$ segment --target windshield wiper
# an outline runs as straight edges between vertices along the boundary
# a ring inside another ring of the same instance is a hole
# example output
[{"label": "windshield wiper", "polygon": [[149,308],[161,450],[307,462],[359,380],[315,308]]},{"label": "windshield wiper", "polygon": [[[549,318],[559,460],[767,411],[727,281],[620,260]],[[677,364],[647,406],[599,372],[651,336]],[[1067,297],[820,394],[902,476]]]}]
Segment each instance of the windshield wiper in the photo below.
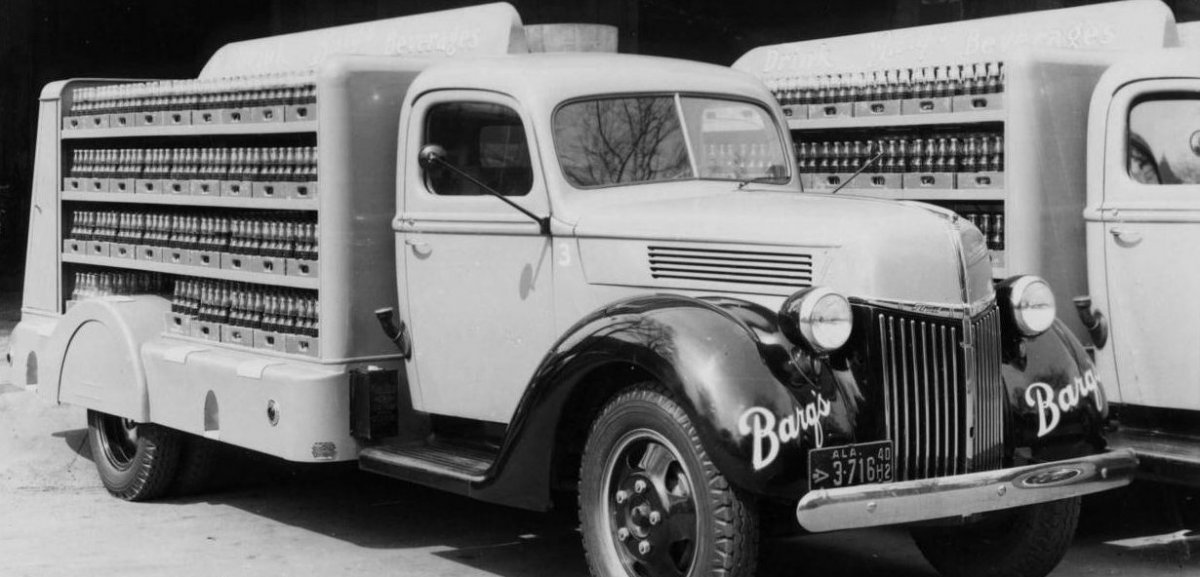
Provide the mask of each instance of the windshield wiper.
[{"label": "windshield wiper", "polygon": [[871,158],[865,162],[848,178],[832,191],[829,194],[837,194],[840,190],[848,185],[856,176],[860,174],[876,162],[883,156],[884,152],[883,148],[879,147],[878,152]]}]

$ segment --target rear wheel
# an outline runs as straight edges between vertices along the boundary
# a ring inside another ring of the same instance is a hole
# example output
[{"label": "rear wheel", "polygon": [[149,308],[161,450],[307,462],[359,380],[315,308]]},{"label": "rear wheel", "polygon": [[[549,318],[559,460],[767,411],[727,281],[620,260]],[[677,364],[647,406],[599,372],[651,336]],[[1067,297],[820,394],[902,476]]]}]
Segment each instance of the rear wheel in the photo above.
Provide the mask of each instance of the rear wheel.
[{"label": "rear wheel", "polygon": [[686,413],[666,392],[653,385],[643,385],[621,393],[608,404],[594,423],[585,448],[581,469],[579,504],[584,545],[592,574],[598,577],[668,577],[720,574],[730,577],[753,574],[756,562],[758,530],[756,511],[745,495],[730,485],[710,461]]},{"label": "rear wheel", "polygon": [[100,477],[107,490],[114,496],[131,501],[150,500],[164,495],[169,489],[177,471],[183,441],[181,433],[154,424],[138,423],[128,419],[88,410],[89,446]]},{"label": "rear wheel", "polygon": [[1056,567],[1067,551],[1075,533],[1080,513],[1080,498],[1068,499],[991,513],[978,522],[967,526],[920,528],[912,530],[913,539],[927,560],[945,577],[1043,577]]}]

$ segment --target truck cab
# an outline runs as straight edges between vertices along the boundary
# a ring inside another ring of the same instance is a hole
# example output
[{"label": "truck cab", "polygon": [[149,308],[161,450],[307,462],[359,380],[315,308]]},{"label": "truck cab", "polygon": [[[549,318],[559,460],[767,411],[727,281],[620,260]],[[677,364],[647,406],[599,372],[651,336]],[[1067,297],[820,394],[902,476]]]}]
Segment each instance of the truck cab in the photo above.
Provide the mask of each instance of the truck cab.
[{"label": "truck cab", "polygon": [[1130,56],[1109,68],[1097,85],[1090,106],[1088,156],[1088,193],[1086,211],[1088,281],[1098,318],[1093,318],[1094,326],[1107,328],[1107,342],[1096,341],[1095,359],[1102,372],[1117,376],[1110,392],[1116,417],[1122,426],[1114,441],[1136,449],[1142,457],[1144,474],[1157,479],[1194,485],[1200,483],[1200,430],[1196,425],[1200,409],[1200,387],[1193,376],[1200,372],[1200,330],[1194,321],[1200,313],[1194,296],[1200,288],[1200,274],[1193,265],[1200,241],[1198,194],[1200,190],[1200,134],[1197,130],[1200,113],[1200,78],[1195,48],[1180,48]]},{"label": "truck cab", "polygon": [[[527,55],[447,62],[431,67],[416,80],[402,117],[397,202],[397,284],[414,345],[408,376],[419,398],[418,408],[429,412],[503,423],[509,422],[544,352],[579,319],[609,303],[643,293],[642,287],[666,286],[688,295],[703,287],[747,285],[756,280],[768,286],[804,283],[805,271],[779,271],[774,283],[768,267],[736,276],[737,269],[702,262],[692,271],[646,264],[646,245],[674,239],[679,248],[663,247],[654,250],[684,250],[695,230],[706,230],[719,239],[746,235],[744,219],[724,219],[698,199],[719,196],[738,186],[785,192],[794,184],[783,137],[769,109],[756,99],[758,84],[742,75],[690,63],[612,55]],[[470,175],[472,179],[438,166],[421,167],[420,150],[430,144],[442,147],[445,162]],[[620,80],[586,74],[587,70],[623,69]],[[446,350],[490,351],[485,354],[447,355]],[[484,187],[496,190],[515,207],[490,196]],[[483,374],[492,375],[485,387],[478,382]]]},{"label": "truck cab", "polygon": [[118,498],[146,501],[193,486],[214,463],[204,457],[218,441],[302,462],[355,461],[362,469],[500,504],[542,510],[575,496],[590,567],[596,576],[749,575],[755,568],[760,522],[775,518],[786,530],[818,532],[887,525],[908,525],[928,560],[945,575],[974,575],[983,567],[1033,577],[1047,574],[1066,553],[1084,495],[1126,485],[1137,463],[1131,452],[1107,447],[1108,404],[1083,345],[1056,319],[1054,291],[1041,277],[1016,274],[995,283],[987,240],[974,224],[937,205],[803,193],[783,112],[759,79],[731,68],[637,55],[528,54],[515,9],[495,5],[238,43],[219,50],[198,80],[137,83],[78,79],[51,84],[43,94],[23,317],[13,336],[13,358],[28,386],[49,400],[88,408],[89,436],[102,482]]}]

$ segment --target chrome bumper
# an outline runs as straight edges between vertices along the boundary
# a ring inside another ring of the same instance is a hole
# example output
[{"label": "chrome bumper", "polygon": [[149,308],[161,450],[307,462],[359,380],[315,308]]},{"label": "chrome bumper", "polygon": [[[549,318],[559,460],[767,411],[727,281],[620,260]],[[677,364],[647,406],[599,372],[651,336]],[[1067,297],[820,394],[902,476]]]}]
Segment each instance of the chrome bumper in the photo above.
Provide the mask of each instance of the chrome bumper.
[{"label": "chrome bumper", "polygon": [[808,531],[819,532],[909,523],[936,519],[958,517],[1058,500],[1117,488],[1129,484],[1139,463],[1131,450],[1117,450],[1082,458],[1013,468],[931,479],[818,490],[807,493],[797,506],[797,521]]}]

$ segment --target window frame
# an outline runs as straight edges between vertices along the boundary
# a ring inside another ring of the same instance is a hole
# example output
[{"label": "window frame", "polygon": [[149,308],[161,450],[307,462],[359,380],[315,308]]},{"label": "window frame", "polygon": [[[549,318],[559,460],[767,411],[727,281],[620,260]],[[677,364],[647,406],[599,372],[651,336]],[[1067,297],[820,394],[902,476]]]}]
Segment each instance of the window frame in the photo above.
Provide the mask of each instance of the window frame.
[{"label": "window frame", "polygon": [[[438,107],[457,105],[479,105],[497,107],[502,107],[513,114],[525,136],[525,153],[528,160],[529,180],[529,187],[520,194],[500,194],[506,198],[517,199],[530,197],[536,191],[538,178],[536,167],[533,140],[524,116],[518,108],[512,104],[478,97],[474,98],[449,98],[428,103],[423,107],[420,120],[421,124],[419,131],[421,146],[429,143],[442,145],[430,138],[430,121]],[[436,198],[470,198],[491,196],[484,191],[477,194],[447,194],[437,192],[432,185],[428,169],[421,169],[420,180],[426,194]],[[481,148],[483,140],[476,139],[474,143],[476,148]],[[456,178],[464,178],[459,174]],[[480,178],[480,182],[487,182]],[[479,166],[483,167],[482,161]]]},{"label": "window frame", "polygon": [[[1142,93],[1132,98],[1125,111],[1125,122],[1123,140],[1126,162],[1124,171],[1130,180],[1143,186],[1155,188],[1159,187],[1172,188],[1183,186],[1200,186],[1200,182],[1185,182],[1163,183],[1161,167],[1155,158],[1156,173],[1159,178],[1159,183],[1148,183],[1137,180],[1130,171],[1129,165],[1132,149],[1132,116],[1134,109],[1140,105],[1148,102],[1171,101],[1193,101],[1200,109],[1200,91],[1174,90],[1165,90]],[[1200,125],[1192,133],[1200,132]],[[1153,150],[1147,151],[1152,154]]]}]

